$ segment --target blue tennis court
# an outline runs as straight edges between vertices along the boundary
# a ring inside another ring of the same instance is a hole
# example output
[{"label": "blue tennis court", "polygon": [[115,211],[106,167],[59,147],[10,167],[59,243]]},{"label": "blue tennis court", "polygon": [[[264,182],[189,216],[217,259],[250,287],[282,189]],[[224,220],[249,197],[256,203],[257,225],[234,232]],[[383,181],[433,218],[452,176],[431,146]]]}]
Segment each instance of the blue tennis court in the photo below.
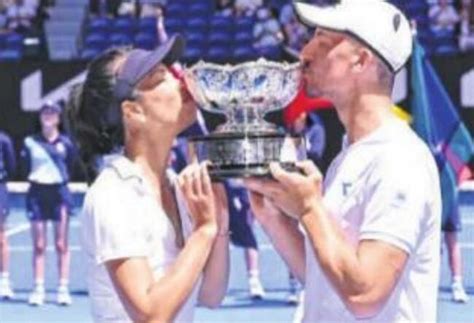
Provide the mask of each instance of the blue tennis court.
[{"label": "blue tennis court", "polygon": [[[48,292],[48,302],[43,307],[31,307],[27,305],[28,294],[32,286],[31,257],[31,245],[29,227],[25,217],[23,206],[23,194],[14,196],[13,207],[8,223],[8,233],[11,246],[11,261],[10,272],[16,295],[14,301],[0,302],[0,322],[90,322],[88,298],[85,283],[85,269],[79,241],[80,226],[77,215],[72,218],[70,243],[72,256],[71,267],[71,290],[73,294],[73,305],[69,307],[58,307],[54,301],[54,294],[57,284],[56,261],[54,249],[52,245],[52,232],[49,230],[49,246],[47,254],[47,272],[45,281]],[[247,289],[247,280],[242,250],[232,247],[231,257],[232,265],[229,291],[223,304],[218,310],[198,309],[196,315],[196,322],[291,322],[296,308],[287,304],[286,299],[288,287],[288,274],[284,265],[270,245],[262,231],[257,225],[257,235],[260,245],[261,278],[267,292],[265,299],[260,301],[253,301],[248,298]],[[474,322],[474,191],[462,194],[462,213],[464,229],[460,236],[464,259],[464,281],[471,298],[467,304],[456,304],[451,302],[450,285],[450,278],[445,251],[443,255],[442,276],[441,274],[438,314],[439,322]]]}]

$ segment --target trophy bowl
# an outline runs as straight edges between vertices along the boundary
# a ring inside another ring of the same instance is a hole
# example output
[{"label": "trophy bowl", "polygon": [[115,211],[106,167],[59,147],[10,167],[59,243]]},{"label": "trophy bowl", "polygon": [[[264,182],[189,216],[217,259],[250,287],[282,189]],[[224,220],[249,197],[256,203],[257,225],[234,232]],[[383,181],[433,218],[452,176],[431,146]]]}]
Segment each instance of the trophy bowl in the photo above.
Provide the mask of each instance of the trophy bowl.
[{"label": "trophy bowl", "polygon": [[294,99],[300,87],[301,81],[301,71],[299,63],[290,64],[273,62],[262,59],[237,65],[220,65],[211,63],[201,62],[185,70],[185,79],[189,91],[199,106],[206,111],[225,115],[226,121],[211,134],[189,138],[192,149],[200,161],[205,160],[212,161],[209,170],[212,179],[234,178],[254,176],[269,176],[268,166],[270,162],[279,162],[284,168],[293,169],[296,161],[306,158],[304,142],[302,137],[289,135],[277,128],[277,126],[264,120],[265,115],[270,112],[284,108]]}]

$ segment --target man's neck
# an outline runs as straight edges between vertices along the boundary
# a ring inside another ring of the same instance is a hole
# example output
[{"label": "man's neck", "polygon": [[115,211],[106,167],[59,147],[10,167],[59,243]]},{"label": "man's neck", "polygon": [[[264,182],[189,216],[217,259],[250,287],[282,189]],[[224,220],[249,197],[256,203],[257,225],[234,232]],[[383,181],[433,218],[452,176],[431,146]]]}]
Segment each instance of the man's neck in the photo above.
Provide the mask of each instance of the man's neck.
[{"label": "man's neck", "polygon": [[391,100],[388,96],[376,95],[365,95],[357,98],[348,103],[342,110],[341,120],[346,130],[348,137],[350,143],[354,143],[370,134],[387,121],[393,118],[393,115],[391,111],[393,104]]}]

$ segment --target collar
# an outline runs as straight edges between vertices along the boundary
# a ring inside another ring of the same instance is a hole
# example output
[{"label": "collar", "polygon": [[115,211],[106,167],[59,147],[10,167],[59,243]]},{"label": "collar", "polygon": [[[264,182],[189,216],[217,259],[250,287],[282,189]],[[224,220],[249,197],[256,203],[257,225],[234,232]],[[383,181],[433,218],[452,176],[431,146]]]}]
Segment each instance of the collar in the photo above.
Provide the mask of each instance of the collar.
[{"label": "collar", "polygon": [[122,154],[115,154],[109,155],[104,157],[105,166],[113,169],[119,176],[123,180],[129,180],[134,178],[140,181],[143,181],[143,175],[138,165],[133,162]]},{"label": "collar", "polygon": [[146,179],[140,167],[128,158],[122,154],[115,154],[104,157],[105,168],[108,168],[114,171],[123,182],[129,182],[136,190],[142,194],[146,194],[153,195],[153,191],[151,186]]},{"label": "collar", "polygon": [[[121,153],[104,156],[104,163],[106,168],[111,168],[119,176],[121,180],[126,181],[130,181],[134,179],[136,184],[141,191],[146,193],[153,194],[152,188],[148,181],[144,175],[139,165],[138,165]],[[175,182],[178,176],[169,168],[166,173],[166,174],[174,190],[175,188]]]}]

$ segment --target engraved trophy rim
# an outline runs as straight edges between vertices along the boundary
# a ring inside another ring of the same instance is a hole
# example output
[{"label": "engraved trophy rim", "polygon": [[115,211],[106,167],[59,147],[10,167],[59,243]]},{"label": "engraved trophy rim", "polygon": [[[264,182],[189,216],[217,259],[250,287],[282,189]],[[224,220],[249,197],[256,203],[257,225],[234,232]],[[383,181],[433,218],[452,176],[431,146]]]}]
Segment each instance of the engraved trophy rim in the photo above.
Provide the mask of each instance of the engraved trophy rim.
[{"label": "engraved trophy rim", "polygon": [[[297,95],[301,85],[301,62],[294,63],[273,61],[263,58],[257,60],[236,64],[220,64],[201,60],[184,70],[184,76],[187,87],[193,97],[201,109],[213,113],[217,113],[225,115],[229,122],[229,116],[237,111],[248,110],[259,118],[259,122],[266,123],[262,119],[264,115],[272,111],[284,109],[286,105],[292,102]],[[281,87],[290,84],[291,88],[287,93],[286,97],[279,97],[275,94],[266,96],[268,100],[263,99],[260,97],[255,98],[252,92],[257,87],[249,87],[246,95],[242,95],[242,89],[237,90],[233,83],[228,90],[228,94],[220,98],[225,102],[217,102],[217,99],[209,97],[211,91],[220,92],[224,91],[211,90],[202,86],[202,82],[196,77],[196,71],[207,69],[228,77],[235,75],[240,71],[251,71],[259,68],[280,70],[278,74],[282,75]],[[236,93],[237,91],[241,91],[242,98],[260,99],[262,102],[244,102],[247,100],[240,100]],[[285,78],[292,72],[299,73],[293,84],[289,83],[289,77]],[[260,107],[265,106],[265,108]]]}]

